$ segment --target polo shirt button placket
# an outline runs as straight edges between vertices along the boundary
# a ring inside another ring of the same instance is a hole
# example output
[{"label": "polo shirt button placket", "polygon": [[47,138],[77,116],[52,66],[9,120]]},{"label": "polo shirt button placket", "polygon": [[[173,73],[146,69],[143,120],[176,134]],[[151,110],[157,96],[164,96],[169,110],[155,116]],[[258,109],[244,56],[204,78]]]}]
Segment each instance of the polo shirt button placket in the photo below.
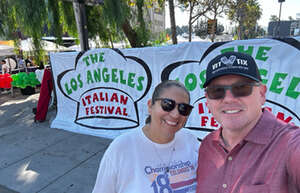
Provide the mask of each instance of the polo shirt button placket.
[{"label": "polo shirt button placket", "polygon": [[228,161],[232,161],[232,156],[229,156],[228,159]]}]

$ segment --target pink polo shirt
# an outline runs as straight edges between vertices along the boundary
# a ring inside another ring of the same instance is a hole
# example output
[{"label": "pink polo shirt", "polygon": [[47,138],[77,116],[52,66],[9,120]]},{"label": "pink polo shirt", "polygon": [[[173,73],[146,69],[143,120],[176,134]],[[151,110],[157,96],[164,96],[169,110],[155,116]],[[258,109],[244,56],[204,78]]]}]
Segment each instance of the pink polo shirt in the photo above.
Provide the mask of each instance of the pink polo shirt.
[{"label": "pink polo shirt", "polygon": [[231,152],[226,152],[223,147],[220,136],[220,129],[208,135],[203,141],[200,147],[199,152],[197,176],[197,193],[300,193],[300,128],[283,122],[279,120],[268,110],[264,110],[263,114],[256,126],[250,132],[241,143],[234,147]]}]

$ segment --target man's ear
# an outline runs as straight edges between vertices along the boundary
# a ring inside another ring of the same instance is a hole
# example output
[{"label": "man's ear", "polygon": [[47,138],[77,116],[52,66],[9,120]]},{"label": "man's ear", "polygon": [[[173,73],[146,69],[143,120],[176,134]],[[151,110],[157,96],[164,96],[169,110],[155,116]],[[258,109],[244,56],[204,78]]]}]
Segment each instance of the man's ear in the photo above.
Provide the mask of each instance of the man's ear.
[{"label": "man's ear", "polygon": [[151,115],[152,109],[152,101],[150,98],[147,102],[148,111],[149,115]]},{"label": "man's ear", "polygon": [[261,86],[260,84],[260,90],[258,91],[260,91],[261,105],[265,105],[264,104],[266,101],[266,93],[267,89],[266,85],[262,84]]},{"label": "man's ear", "polygon": [[205,96],[207,100],[206,105],[210,112],[210,106],[209,108],[210,105],[208,97],[206,92],[205,91]]}]

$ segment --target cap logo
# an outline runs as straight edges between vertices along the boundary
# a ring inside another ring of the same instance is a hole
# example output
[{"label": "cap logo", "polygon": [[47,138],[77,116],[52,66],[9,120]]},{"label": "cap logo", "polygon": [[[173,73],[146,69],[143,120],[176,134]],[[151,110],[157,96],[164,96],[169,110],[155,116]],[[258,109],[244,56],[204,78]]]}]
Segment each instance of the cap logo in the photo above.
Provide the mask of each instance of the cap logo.
[{"label": "cap logo", "polygon": [[223,56],[220,60],[221,62],[228,66],[232,66],[236,59],[236,56],[232,55],[229,57],[229,59],[225,56]]}]

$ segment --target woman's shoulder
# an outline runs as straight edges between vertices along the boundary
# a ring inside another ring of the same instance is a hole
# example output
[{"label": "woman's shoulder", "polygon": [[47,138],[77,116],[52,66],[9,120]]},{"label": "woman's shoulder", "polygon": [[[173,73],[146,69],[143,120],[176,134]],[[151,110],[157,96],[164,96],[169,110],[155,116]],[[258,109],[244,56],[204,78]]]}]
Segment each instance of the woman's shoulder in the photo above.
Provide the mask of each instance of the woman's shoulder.
[{"label": "woman's shoulder", "polygon": [[123,148],[133,143],[134,143],[135,140],[138,136],[139,132],[136,130],[131,130],[133,131],[129,131],[124,133],[117,137],[111,142],[110,147],[111,148]]},{"label": "woman's shoulder", "polygon": [[178,139],[182,141],[182,140],[186,142],[188,142],[188,144],[194,144],[199,145],[200,143],[200,142],[197,137],[197,136],[193,134],[190,130],[186,129],[182,128],[184,129],[182,129],[176,133]]}]

